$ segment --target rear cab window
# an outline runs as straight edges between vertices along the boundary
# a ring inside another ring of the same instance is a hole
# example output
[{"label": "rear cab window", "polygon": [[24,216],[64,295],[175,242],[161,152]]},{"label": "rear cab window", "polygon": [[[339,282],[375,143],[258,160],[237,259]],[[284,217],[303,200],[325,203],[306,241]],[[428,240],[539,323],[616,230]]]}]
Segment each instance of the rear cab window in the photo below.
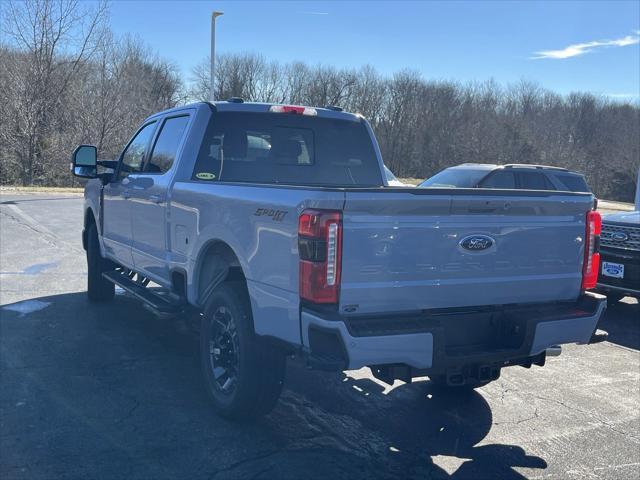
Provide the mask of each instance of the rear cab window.
[{"label": "rear cab window", "polygon": [[202,143],[193,173],[193,180],[237,182],[338,187],[357,186],[367,187],[383,185],[380,168],[370,135],[364,122],[289,114],[242,112],[217,112],[212,118]]}]

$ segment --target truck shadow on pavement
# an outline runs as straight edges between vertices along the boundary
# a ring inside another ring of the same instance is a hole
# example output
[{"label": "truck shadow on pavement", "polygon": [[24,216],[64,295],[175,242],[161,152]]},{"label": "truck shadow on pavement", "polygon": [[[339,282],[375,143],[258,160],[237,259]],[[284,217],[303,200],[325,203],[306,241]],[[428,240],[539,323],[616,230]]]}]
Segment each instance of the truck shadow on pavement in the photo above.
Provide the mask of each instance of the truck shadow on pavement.
[{"label": "truck shadow on pavement", "polygon": [[[544,459],[529,455],[519,446],[499,444],[477,446],[487,435],[493,424],[492,413],[489,405],[480,393],[473,391],[449,391],[435,386],[426,380],[399,386],[388,392],[372,378],[355,379],[347,374],[340,381],[331,376],[318,381],[324,374],[319,373],[315,376],[305,375],[303,368],[289,369],[288,389],[308,396],[316,407],[336,418],[347,418],[352,422],[361,447],[366,446],[377,451],[372,457],[387,455],[387,467],[397,470],[398,477],[413,478],[492,478],[525,479],[513,467],[543,469],[548,466]],[[451,473],[433,463],[433,457],[450,457],[443,460]],[[360,436],[365,431],[370,438]]]},{"label": "truck shadow on pavement", "polygon": [[0,391],[0,411],[3,431],[0,440],[0,477],[11,478],[91,477],[112,478],[418,478],[526,478],[513,467],[547,468],[545,459],[527,454],[520,446],[501,444],[478,445],[494,425],[491,408],[480,392],[454,394],[434,388],[428,381],[399,386],[389,391],[364,373],[329,374],[310,371],[291,361],[282,398],[272,413],[256,424],[233,424],[218,418],[210,407],[201,382],[195,335],[184,322],[157,319],[134,301],[120,294],[111,305],[89,305],[83,292],[39,298],[0,307],[0,375],[4,387]]}]

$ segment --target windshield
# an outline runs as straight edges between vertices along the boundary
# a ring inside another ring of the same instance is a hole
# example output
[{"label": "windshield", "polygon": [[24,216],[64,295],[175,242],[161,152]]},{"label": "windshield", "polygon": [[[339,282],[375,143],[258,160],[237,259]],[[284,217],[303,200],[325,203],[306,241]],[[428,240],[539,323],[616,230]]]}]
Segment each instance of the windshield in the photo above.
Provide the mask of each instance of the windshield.
[{"label": "windshield", "polygon": [[465,168],[450,168],[442,171],[426,180],[418,186],[422,187],[441,188],[474,188],[484,177],[490,173],[490,170],[485,170]]},{"label": "windshield", "polygon": [[371,138],[364,122],[275,113],[222,112],[214,116],[203,141],[193,175],[194,180],[206,178],[230,182],[275,183],[293,185],[344,186],[379,186],[383,184],[377,159]]}]

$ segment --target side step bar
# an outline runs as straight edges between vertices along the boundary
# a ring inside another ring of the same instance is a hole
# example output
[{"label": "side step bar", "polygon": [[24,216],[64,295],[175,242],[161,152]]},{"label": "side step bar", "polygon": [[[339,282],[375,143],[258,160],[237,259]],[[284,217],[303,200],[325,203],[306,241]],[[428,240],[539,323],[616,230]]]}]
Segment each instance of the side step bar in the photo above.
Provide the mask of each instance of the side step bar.
[{"label": "side step bar", "polygon": [[115,270],[102,273],[104,278],[119,286],[124,290],[133,295],[142,301],[144,307],[159,315],[174,315],[182,313],[187,308],[187,303],[184,298],[181,298],[164,290],[153,291],[146,287],[146,282],[137,282],[132,279],[133,275],[124,271]]}]

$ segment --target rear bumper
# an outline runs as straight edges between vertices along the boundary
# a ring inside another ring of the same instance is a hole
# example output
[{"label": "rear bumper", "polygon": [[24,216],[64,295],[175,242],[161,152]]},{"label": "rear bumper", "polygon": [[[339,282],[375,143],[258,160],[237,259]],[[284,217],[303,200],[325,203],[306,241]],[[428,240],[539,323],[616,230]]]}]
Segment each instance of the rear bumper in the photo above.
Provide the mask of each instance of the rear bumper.
[{"label": "rear bumper", "polygon": [[571,343],[585,344],[589,343],[606,308],[606,297],[587,291],[577,302],[539,305],[488,307],[452,311],[442,310],[411,315],[364,317],[337,317],[303,309],[301,315],[303,343],[311,356],[340,366],[344,369],[353,369],[375,365],[404,364],[421,371],[440,372],[471,365],[502,365],[523,364],[533,357],[540,355],[550,346]]}]

